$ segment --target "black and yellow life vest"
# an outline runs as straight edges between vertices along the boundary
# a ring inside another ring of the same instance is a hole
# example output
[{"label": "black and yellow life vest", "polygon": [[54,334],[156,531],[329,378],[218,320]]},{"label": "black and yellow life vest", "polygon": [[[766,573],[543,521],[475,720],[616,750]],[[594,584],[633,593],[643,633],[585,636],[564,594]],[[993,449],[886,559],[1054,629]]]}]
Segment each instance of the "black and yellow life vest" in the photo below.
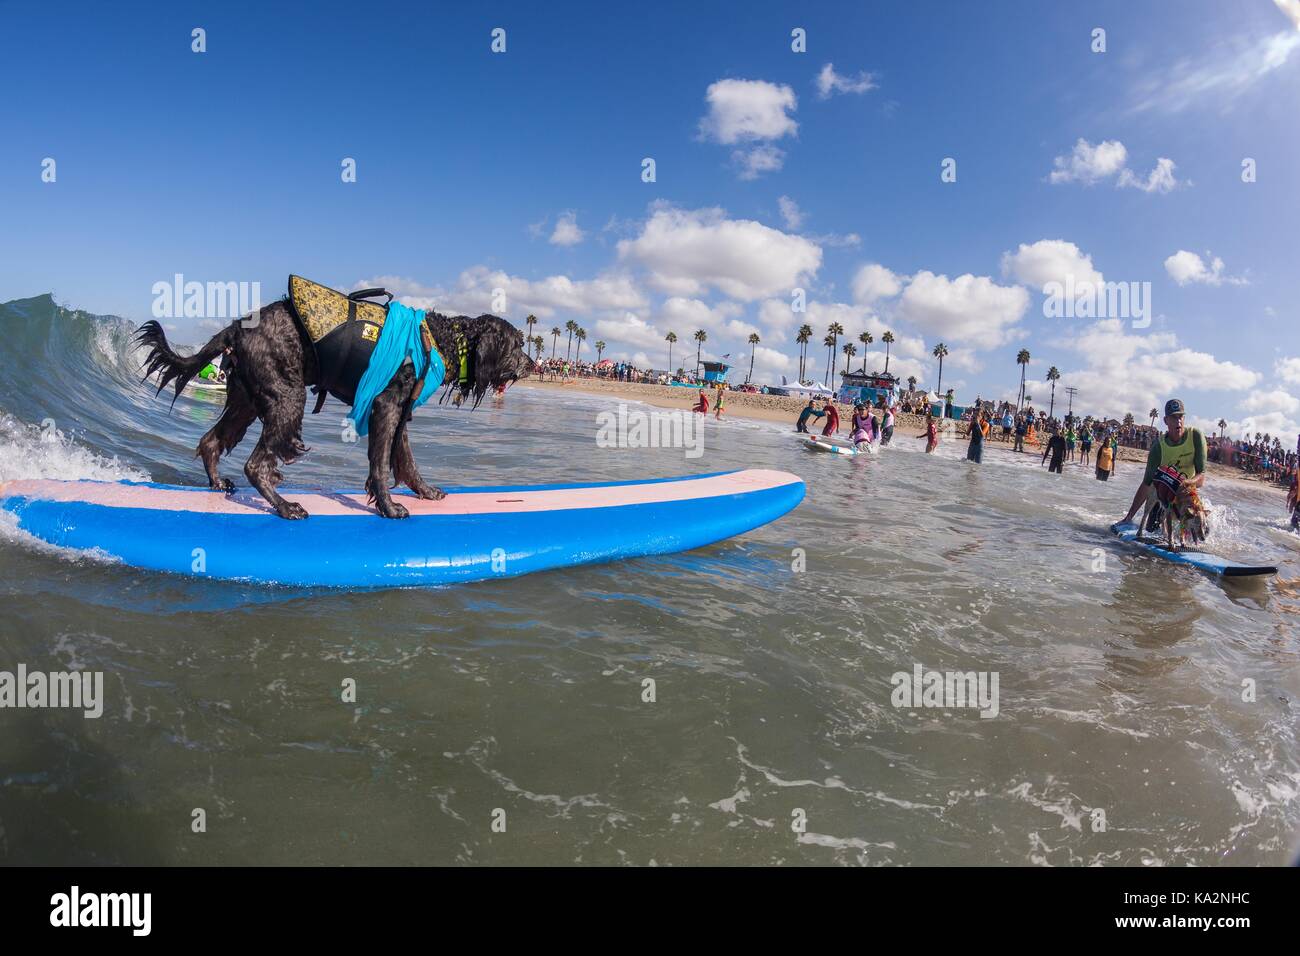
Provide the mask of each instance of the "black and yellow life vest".
[{"label": "black and yellow life vest", "polygon": [[[347,295],[296,275],[291,275],[289,281],[289,301],[315,350],[318,364],[317,401],[312,413],[320,411],[327,393],[350,405],[354,402],[357,387],[366,370],[387,316],[387,307],[393,298],[391,293],[379,288],[362,290]],[[421,324],[421,341],[427,354],[437,347],[427,326]],[[387,301],[383,304],[365,300],[386,295]]]}]

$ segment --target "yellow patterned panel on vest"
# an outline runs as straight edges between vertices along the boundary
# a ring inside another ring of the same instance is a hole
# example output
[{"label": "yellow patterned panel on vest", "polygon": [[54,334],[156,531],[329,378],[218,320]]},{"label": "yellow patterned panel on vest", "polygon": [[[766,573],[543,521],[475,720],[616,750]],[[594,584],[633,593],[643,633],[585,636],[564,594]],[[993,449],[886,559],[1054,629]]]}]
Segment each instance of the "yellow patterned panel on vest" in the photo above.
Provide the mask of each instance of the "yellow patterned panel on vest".
[{"label": "yellow patterned panel on vest", "polygon": [[379,326],[368,323],[362,324],[362,336],[363,340],[374,342],[378,341],[380,330]]},{"label": "yellow patterned panel on vest", "polygon": [[[290,276],[289,285],[290,300],[312,341],[318,342],[333,329],[347,320],[349,307],[347,296],[332,289],[298,276]],[[358,301],[356,314],[357,318],[381,327],[386,317],[386,309],[380,304],[367,301]],[[367,339],[371,339],[370,328],[365,328],[363,333]]]},{"label": "yellow patterned panel on vest", "polygon": [[446,368],[445,357],[438,348],[433,336],[426,323],[420,322],[420,329],[421,340],[426,352],[431,355],[436,353],[443,362],[444,369]]}]

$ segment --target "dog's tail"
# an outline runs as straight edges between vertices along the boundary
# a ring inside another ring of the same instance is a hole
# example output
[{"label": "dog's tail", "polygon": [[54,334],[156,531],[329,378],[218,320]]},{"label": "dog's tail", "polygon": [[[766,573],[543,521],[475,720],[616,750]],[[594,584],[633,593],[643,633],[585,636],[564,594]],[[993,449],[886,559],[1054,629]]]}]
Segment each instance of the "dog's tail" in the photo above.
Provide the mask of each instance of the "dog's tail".
[{"label": "dog's tail", "polygon": [[227,347],[233,344],[238,327],[238,321],[223,329],[192,355],[184,356],[174,352],[167,340],[163,327],[155,319],[142,324],[136,333],[137,348],[148,349],[143,368],[146,378],[158,372],[157,395],[171,382],[175,382],[173,404],[188,382]]}]

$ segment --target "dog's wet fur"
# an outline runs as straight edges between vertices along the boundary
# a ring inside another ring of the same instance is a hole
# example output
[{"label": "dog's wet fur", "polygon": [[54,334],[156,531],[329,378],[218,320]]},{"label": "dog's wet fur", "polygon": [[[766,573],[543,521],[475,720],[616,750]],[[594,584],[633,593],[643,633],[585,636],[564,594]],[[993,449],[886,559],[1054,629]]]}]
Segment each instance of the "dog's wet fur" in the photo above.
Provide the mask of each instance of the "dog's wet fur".
[{"label": "dog's wet fur", "polygon": [[[1196,488],[1185,481],[1175,496],[1164,506],[1159,518],[1166,546],[1170,550],[1186,546],[1190,539],[1191,545],[1200,545],[1209,533],[1208,514]],[[1139,528],[1146,528],[1148,514],[1153,507],[1162,504],[1160,496],[1154,486],[1149,492]]]},{"label": "dog's wet fur", "polygon": [[[234,366],[227,374],[226,405],[217,423],[200,439],[195,456],[202,459],[212,490],[231,493],[235,484],[218,473],[218,461],[239,443],[255,418],[262,423],[261,436],[244,467],[245,476],[283,519],[304,519],[308,514],[299,504],[286,500],[275,490],[284,478],[278,466],[291,464],[309,450],[301,438],[306,388],[318,383],[319,372],[315,350],[287,299],[261,308],[254,322],[251,316],[233,322],[189,357],[173,352],[158,321],[145,322],[137,332],[137,344],[146,350],[145,375],[158,374],[158,394],[172,382],[177,397],[193,377],[228,347],[233,350]],[[523,349],[523,334],[507,321],[492,315],[453,318],[429,311],[424,319],[447,363],[442,384],[457,391],[456,404],[472,394],[475,407],[487,392],[528,376],[533,364]],[[369,471],[365,487],[378,512],[388,518],[405,518],[409,512],[391,498],[389,478],[407,486],[420,498],[438,500],[445,493],[423,481],[411,451],[407,432],[418,383],[411,365],[403,365],[372,403],[368,431]],[[461,387],[453,323],[458,323],[468,348],[468,382]]]}]

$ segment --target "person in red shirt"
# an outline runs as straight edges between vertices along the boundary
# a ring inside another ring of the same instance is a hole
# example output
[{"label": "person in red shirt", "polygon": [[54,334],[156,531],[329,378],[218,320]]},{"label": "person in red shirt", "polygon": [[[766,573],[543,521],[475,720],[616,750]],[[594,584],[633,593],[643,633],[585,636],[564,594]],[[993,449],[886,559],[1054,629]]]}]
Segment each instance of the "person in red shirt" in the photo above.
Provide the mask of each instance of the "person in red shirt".
[{"label": "person in red shirt", "polygon": [[926,415],[927,430],[916,437],[923,437],[927,439],[926,453],[930,453],[934,451],[938,444],[939,439],[935,420],[933,414],[933,409],[928,407]]},{"label": "person in red shirt", "polygon": [[830,436],[837,433],[839,428],[839,417],[837,408],[834,401],[828,399],[825,403],[824,409],[826,422],[822,430],[822,436]]},{"label": "person in red shirt", "polygon": [[709,409],[708,399],[705,392],[701,389],[699,393],[699,399],[697,404],[693,407],[693,411],[706,415]]}]

